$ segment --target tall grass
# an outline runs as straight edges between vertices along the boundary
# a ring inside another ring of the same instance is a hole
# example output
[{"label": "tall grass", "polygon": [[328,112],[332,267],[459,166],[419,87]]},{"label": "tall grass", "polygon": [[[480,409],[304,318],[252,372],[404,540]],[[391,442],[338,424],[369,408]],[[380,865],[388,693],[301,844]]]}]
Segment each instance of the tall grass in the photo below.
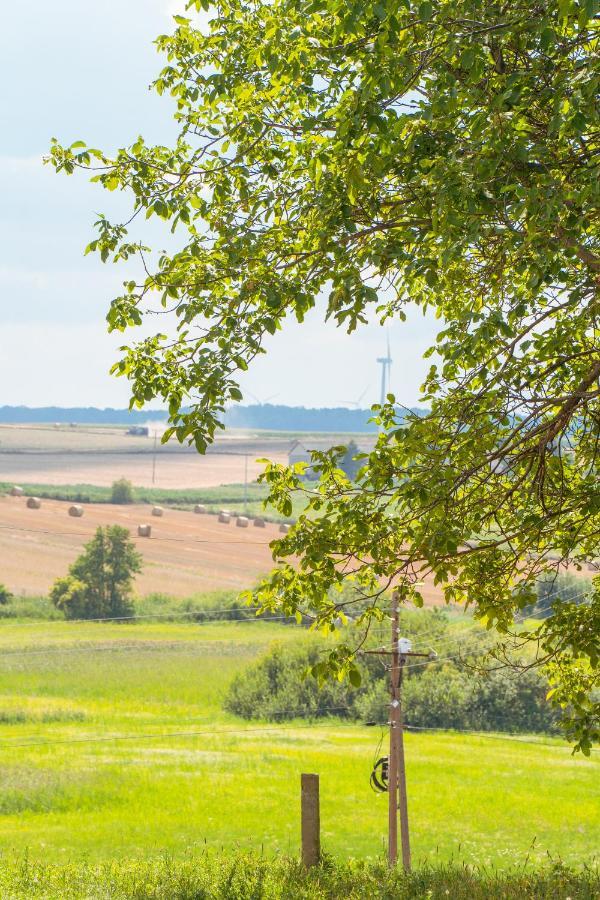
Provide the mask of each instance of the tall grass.
[{"label": "tall grass", "polygon": [[399,869],[389,871],[382,862],[363,865],[357,863],[337,864],[327,860],[319,867],[306,871],[296,859],[285,857],[275,860],[237,853],[204,853],[176,861],[168,856],[145,860],[120,860],[101,865],[57,865],[31,862],[28,858],[0,862],[0,891],[4,900],[21,900],[25,898],[59,898],[65,900],[90,900],[101,898],[116,900],[266,900],[362,900],[369,898],[384,900],[440,899],[465,900],[592,900],[600,895],[600,877],[597,869],[571,869],[558,864],[535,872],[525,867],[501,873],[473,867],[450,866],[424,867],[408,875]]}]

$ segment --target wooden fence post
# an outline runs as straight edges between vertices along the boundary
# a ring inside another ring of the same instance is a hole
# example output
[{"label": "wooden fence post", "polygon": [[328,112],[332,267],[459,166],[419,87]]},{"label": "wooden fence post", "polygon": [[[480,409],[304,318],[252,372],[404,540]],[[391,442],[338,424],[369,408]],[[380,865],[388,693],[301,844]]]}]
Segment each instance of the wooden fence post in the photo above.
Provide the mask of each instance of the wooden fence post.
[{"label": "wooden fence post", "polygon": [[319,776],[315,774],[303,774],[301,776],[301,825],[302,847],[302,861],[305,866],[309,867],[317,865],[320,859],[320,813],[319,790]]}]

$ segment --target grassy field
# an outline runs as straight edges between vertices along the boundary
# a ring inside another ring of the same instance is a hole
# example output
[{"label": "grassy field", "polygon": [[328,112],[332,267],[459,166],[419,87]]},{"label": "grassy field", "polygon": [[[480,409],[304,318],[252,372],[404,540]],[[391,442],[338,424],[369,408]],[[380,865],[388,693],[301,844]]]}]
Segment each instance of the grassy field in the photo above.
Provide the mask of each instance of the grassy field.
[{"label": "grassy field", "polygon": [[[206,848],[295,854],[299,838],[299,777],[303,770],[321,774],[323,846],[340,861],[352,857],[375,860],[381,855],[386,824],[386,797],[372,794],[368,780],[380,730],[335,722],[243,723],[221,712],[221,701],[231,678],[275,640],[296,640],[296,628],[258,622],[199,625],[165,624],[0,623],[0,719],[3,766],[0,772],[0,848],[9,855],[27,852],[30,859],[56,863],[126,857],[145,859],[166,851],[177,858]],[[576,759],[561,741],[439,733],[406,736],[414,861],[438,864],[450,860],[506,867],[531,859],[536,864],[551,856],[575,864],[592,858],[600,844],[600,758]]]}]

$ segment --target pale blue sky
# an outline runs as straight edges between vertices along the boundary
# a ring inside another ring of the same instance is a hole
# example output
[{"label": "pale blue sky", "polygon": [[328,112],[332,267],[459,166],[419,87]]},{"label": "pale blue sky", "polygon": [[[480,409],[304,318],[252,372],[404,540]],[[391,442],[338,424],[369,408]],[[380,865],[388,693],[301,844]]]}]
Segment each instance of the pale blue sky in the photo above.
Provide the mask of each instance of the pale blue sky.
[{"label": "pale blue sky", "polygon": [[[124,201],[88,184],[83,177],[61,178],[40,163],[53,135],[67,143],[83,137],[91,145],[111,148],[129,143],[141,132],[147,140],[167,143],[174,132],[169,99],[158,97],[147,89],[162,63],[152,43],[155,36],[171,29],[170,15],[183,9],[178,0],[102,0],[88,5],[76,0],[32,0],[4,6],[0,24],[0,404],[124,406],[129,398],[127,383],[107,375],[123,337],[107,336],[104,318],[110,298],[118,292],[126,273],[118,267],[101,265],[93,256],[83,257],[83,248],[90,239],[95,212],[117,215]],[[301,328],[292,326],[270,342],[271,351],[246,377],[242,387],[261,400],[275,395],[274,402],[321,407],[358,399],[365,389],[364,404],[378,400],[379,372],[375,358],[385,350],[385,332],[374,325],[350,337],[324,322],[317,312]],[[391,325],[392,388],[401,402],[413,406],[418,400],[418,386],[426,367],[420,357],[432,338],[433,326],[416,313],[406,324]],[[254,402],[248,392],[244,402]]]}]

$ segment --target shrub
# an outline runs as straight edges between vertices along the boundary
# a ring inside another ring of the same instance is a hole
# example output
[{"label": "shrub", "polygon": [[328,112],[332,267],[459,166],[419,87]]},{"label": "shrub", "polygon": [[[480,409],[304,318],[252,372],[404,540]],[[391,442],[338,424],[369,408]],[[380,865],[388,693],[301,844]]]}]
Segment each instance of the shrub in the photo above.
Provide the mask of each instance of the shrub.
[{"label": "shrub", "polygon": [[317,663],[326,646],[324,642],[315,639],[291,645],[276,644],[263,658],[240,674],[233,680],[224,703],[225,709],[247,719],[292,719],[297,716],[320,717],[334,714],[343,717],[349,715],[354,689],[346,684],[332,681],[319,688],[315,679],[307,675],[308,668]]},{"label": "shrub", "polygon": [[13,599],[13,595],[4,584],[0,584],[0,607],[9,604]]},{"label": "shrub", "polygon": [[[226,709],[244,718],[286,719],[301,715],[318,717],[330,715],[386,723],[389,716],[389,676],[376,655],[368,655],[360,661],[361,685],[355,688],[346,682],[329,681],[320,689],[317,681],[307,673],[333,645],[322,640],[314,638],[293,644],[276,645],[264,656],[234,679],[225,701]],[[406,673],[403,688],[404,711],[407,724],[419,727],[496,731],[535,732],[551,732],[557,730],[557,714],[546,701],[547,682],[539,671],[530,669],[518,675],[511,670],[480,675],[453,662],[446,662],[442,667],[437,663],[428,664]],[[490,636],[474,628],[463,641],[462,652],[473,660],[485,651]],[[409,633],[410,613],[402,631]],[[441,624],[440,617],[431,613],[430,620]]]},{"label": "shrub", "polygon": [[121,478],[113,483],[111,489],[111,502],[115,504],[130,504],[134,502],[134,495],[133,486],[131,482],[125,478]]},{"label": "shrub", "polygon": [[53,605],[49,597],[14,595],[8,605],[0,606],[0,619],[23,619],[46,620],[59,620],[64,618],[62,612]]},{"label": "shrub", "polygon": [[[490,731],[531,732],[552,732],[557,730],[557,714],[545,700],[548,684],[539,671],[531,670],[519,674],[502,671],[483,676],[460,670],[451,663],[442,667],[430,667],[420,675],[411,675],[405,680],[403,692],[404,715],[406,723],[417,727]],[[380,680],[370,686],[368,691],[356,700],[355,709],[359,717],[380,723],[386,722],[389,714],[389,691],[386,683]]]}]

